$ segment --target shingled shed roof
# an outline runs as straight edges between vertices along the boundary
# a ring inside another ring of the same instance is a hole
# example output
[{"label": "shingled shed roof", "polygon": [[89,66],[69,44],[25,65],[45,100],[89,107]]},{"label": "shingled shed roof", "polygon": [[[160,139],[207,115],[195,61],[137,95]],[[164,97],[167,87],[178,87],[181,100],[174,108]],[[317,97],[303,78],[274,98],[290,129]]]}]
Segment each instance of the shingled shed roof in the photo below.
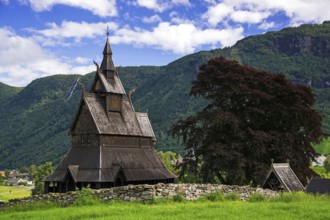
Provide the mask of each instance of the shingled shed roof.
[{"label": "shingled shed roof", "polygon": [[273,190],[297,191],[303,191],[304,187],[291,168],[289,164],[290,163],[272,163],[270,169],[267,174],[266,179],[262,185],[263,188],[269,188]]},{"label": "shingled shed roof", "polygon": [[309,183],[306,188],[306,192],[311,193],[329,194],[330,194],[330,179],[320,178],[312,178],[310,182]]}]

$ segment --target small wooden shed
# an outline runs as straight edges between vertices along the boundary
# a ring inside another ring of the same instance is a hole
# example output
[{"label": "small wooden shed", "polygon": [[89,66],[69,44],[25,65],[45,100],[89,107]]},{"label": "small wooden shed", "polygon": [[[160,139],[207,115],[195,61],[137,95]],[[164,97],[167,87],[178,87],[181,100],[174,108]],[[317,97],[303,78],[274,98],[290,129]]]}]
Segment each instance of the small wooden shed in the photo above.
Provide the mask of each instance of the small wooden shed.
[{"label": "small wooden shed", "polygon": [[171,172],[167,170],[155,151],[156,143],[156,139],[150,122],[147,113],[135,112],[131,99],[127,96],[118,74],[112,60],[112,52],[108,37],[103,52],[103,58],[100,68],[97,64],[97,69],[95,77],[89,93],[84,91],[69,133],[72,139],[71,147],[53,173],[45,178],[45,192],[63,192],[72,191],[89,185],[92,188],[105,188],[130,184],[141,184],[170,183],[174,182],[175,177]]},{"label": "small wooden shed", "polygon": [[291,168],[289,162],[285,163],[274,163],[272,162],[271,166],[266,176],[265,180],[261,186],[263,188],[267,188],[276,191],[304,191],[304,187]]}]

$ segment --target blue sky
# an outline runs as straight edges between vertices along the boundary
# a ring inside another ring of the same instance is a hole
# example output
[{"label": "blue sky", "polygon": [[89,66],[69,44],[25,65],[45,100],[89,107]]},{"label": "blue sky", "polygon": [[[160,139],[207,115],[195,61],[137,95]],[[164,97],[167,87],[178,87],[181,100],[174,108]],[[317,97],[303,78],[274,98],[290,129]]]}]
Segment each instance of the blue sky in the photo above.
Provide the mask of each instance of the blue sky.
[{"label": "blue sky", "polygon": [[83,74],[94,71],[95,67],[92,61],[101,62],[103,48],[106,38],[106,29],[108,25],[110,34],[109,38],[114,53],[113,58],[116,66],[165,65],[185,55],[199,51],[225,47],[234,45],[238,40],[248,36],[281,29],[285,27],[296,26],[305,23],[321,23],[325,20],[330,20],[330,0],[0,0],[0,82],[15,86],[25,86],[33,80],[37,78],[55,74]]}]

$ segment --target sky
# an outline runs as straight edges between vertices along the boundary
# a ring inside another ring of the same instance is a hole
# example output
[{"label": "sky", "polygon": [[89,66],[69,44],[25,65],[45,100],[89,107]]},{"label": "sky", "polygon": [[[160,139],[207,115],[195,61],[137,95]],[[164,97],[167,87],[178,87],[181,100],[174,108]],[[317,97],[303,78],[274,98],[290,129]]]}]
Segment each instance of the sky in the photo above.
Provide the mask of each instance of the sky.
[{"label": "sky", "polygon": [[109,38],[113,53],[113,59],[116,66],[136,66],[149,65],[162,66],[186,55],[203,50],[207,50],[232,46],[239,40],[251,35],[262,34],[269,31],[275,31],[306,23],[321,23],[326,20],[330,20],[330,0],[0,0],[0,82],[13,86],[25,86],[35,79],[56,74],[85,74],[95,70],[94,60],[99,63],[102,61],[102,52],[106,39],[107,27],[109,31]]}]

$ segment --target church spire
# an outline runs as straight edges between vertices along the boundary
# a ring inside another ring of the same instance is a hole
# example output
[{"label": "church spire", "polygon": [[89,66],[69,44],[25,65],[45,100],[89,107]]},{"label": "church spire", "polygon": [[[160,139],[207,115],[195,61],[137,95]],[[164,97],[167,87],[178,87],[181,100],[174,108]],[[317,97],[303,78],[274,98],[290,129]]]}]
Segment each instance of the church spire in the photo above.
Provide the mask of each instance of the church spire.
[{"label": "church spire", "polygon": [[109,41],[109,32],[107,29],[107,37],[103,52],[103,59],[101,64],[99,67],[96,63],[97,69],[97,71],[96,76],[90,90],[91,92],[98,93],[101,91],[103,91],[108,94],[116,94],[121,96],[126,94],[121,82],[118,74],[114,65],[112,58],[112,52],[111,47]]},{"label": "church spire", "polygon": [[112,50],[109,41],[109,30],[107,27],[107,38],[105,46],[103,52],[103,59],[101,64],[101,68],[106,76],[108,77],[106,78],[113,78],[115,73],[115,69],[114,64],[112,58]]}]

